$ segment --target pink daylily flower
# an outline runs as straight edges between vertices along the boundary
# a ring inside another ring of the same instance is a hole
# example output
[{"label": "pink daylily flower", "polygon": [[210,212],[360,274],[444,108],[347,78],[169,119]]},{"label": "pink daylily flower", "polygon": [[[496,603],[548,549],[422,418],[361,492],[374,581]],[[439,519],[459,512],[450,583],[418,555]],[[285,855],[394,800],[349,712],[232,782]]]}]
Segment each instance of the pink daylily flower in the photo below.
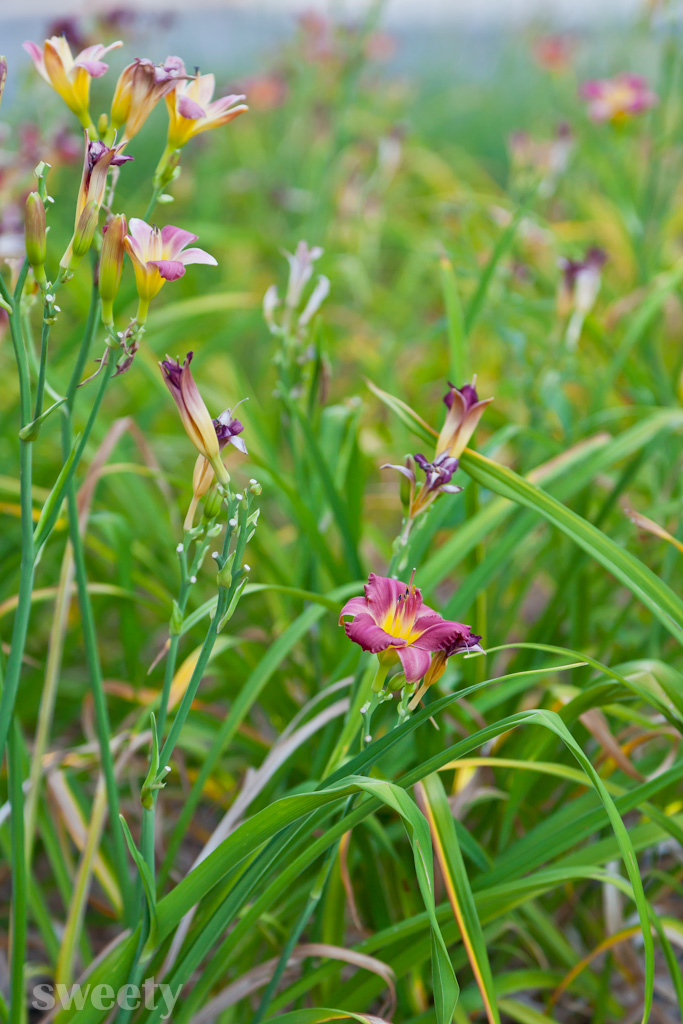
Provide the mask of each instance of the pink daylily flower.
[{"label": "pink daylily flower", "polygon": [[214,74],[197,75],[178,82],[174,90],[166,96],[169,118],[169,127],[167,149],[171,151],[182,148],[189,140],[201,132],[215,128],[227,123],[249,109],[243,102],[245,95],[229,95],[213,101],[215,78]]},{"label": "pink daylily flower", "polygon": [[186,248],[191,242],[197,241],[197,235],[169,224],[160,229],[138,218],[130,218],[129,223],[129,232],[125,240],[125,246],[133,264],[141,310],[145,317],[148,304],[156,295],[166,281],[175,281],[185,274],[186,265],[195,264],[217,265],[217,259],[198,247]]},{"label": "pink daylily flower", "polygon": [[42,49],[36,44],[28,40],[22,45],[32,58],[39,73],[63,99],[67,105],[77,116],[84,128],[89,128],[91,123],[89,111],[89,92],[91,79],[105,74],[109,66],[102,61],[102,57],[111,50],[122,46],[122,41],[117,41],[107,46],[96,44],[84,49],[74,57],[65,36],[54,36],[45,41]]},{"label": "pink daylily flower", "polygon": [[339,619],[340,625],[345,616],[350,616],[352,620],[343,622],[346,635],[364,650],[386,658],[395,653],[401,661],[407,684],[419,681],[430,668],[431,652],[442,650],[472,639],[470,627],[458,622],[445,620],[435,611],[424,604],[420,590],[413,585],[371,573],[365,589],[365,596],[351,598],[342,608]]},{"label": "pink daylily flower", "polygon": [[658,96],[650,89],[646,79],[642,76],[629,73],[621,73],[609,79],[600,79],[587,81],[580,88],[580,97],[587,100],[589,117],[596,122],[622,122],[632,116],[642,113],[657,104],[659,100]]}]

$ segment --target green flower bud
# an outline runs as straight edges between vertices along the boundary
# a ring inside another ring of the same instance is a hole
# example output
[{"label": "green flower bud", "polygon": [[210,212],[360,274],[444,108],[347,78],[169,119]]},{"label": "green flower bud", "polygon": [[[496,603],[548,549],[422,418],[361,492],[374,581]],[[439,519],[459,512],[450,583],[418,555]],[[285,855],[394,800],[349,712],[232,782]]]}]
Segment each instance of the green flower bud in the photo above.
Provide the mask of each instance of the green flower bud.
[{"label": "green flower bud", "polygon": [[31,192],[27,198],[25,208],[25,241],[27,258],[37,280],[40,284],[44,284],[46,280],[44,266],[46,255],[46,229],[44,204],[38,192]]},{"label": "green flower bud", "polygon": [[127,229],[125,216],[119,214],[112,218],[105,230],[100,258],[98,287],[102,303],[102,319],[105,325],[113,325],[113,303],[118,293],[120,285],[125,248],[124,241]]},{"label": "green flower bud", "polygon": [[74,234],[60,262],[60,267],[67,272],[73,271],[80,261],[88,252],[92,243],[99,219],[99,206],[95,200],[91,200],[85,206],[78,220]]},{"label": "green flower bud", "polygon": [[209,492],[205,499],[203,511],[203,520],[210,522],[218,516],[221,510],[223,503],[223,496],[216,488]]}]

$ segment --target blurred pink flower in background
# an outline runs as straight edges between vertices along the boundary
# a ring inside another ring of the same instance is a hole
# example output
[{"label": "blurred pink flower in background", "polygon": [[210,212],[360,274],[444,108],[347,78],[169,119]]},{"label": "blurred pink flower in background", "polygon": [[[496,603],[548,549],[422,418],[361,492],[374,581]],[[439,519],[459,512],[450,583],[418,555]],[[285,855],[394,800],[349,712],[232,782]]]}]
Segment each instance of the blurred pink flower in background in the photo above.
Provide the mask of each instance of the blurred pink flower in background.
[{"label": "blurred pink flower in background", "polygon": [[535,40],[532,46],[532,52],[537,64],[545,70],[554,73],[566,71],[571,67],[576,46],[576,41],[571,37],[567,35],[552,34],[542,36]]},{"label": "blurred pink flower in background", "polygon": [[646,79],[642,76],[625,72],[608,79],[597,79],[584,82],[580,89],[580,96],[588,102],[588,113],[590,118],[597,122],[622,122],[635,115],[641,114],[658,103],[658,96],[650,89]]}]

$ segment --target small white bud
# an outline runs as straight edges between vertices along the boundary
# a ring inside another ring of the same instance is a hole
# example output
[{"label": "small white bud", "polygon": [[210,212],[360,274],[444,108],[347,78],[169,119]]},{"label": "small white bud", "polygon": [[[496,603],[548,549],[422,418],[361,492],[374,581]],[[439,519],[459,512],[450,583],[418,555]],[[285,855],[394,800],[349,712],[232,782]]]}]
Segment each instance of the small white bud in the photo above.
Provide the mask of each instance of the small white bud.
[{"label": "small white bud", "polygon": [[255,479],[257,478],[250,478],[249,483],[253,485],[257,483],[258,481]]},{"label": "small white bud", "polygon": [[220,558],[220,553],[217,551],[213,551],[211,554],[212,559],[217,560]]},{"label": "small white bud", "polygon": [[237,519],[233,518],[231,518],[228,524],[231,528],[235,528],[237,525]]},{"label": "small white bud", "polygon": [[176,552],[179,554],[184,552],[184,547],[183,543],[179,543],[176,548]]},{"label": "small white bud", "polygon": [[243,500],[243,494],[241,493],[236,493],[235,498],[236,496],[236,500],[240,501]]},{"label": "small white bud", "polygon": [[243,568],[245,572],[247,572],[251,571],[251,567],[246,563],[244,563]]},{"label": "small white bud", "polygon": [[190,582],[191,584],[195,584],[197,582],[197,578],[196,575],[192,575],[190,578]]}]

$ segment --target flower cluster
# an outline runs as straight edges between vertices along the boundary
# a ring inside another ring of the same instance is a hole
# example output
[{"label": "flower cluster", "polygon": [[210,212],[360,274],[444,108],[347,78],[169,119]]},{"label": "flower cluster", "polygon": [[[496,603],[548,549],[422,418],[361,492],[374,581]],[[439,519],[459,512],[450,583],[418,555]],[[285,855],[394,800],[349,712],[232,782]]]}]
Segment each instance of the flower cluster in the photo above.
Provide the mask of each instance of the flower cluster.
[{"label": "flower cluster", "polygon": [[[113,302],[117,295],[124,251],[128,253],[134,268],[139,302],[136,320],[136,332],[145,324],[149,304],[166,281],[175,281],[185,273],[185,266],[191,263],[217,264],[214,258],[199,248],[186,248],[197,236],[171,224],[158,228],[136,217],[128,220],[128,232],[113,231],[106,246],[97,231],[102,210],[105,214],[104,233],[118,216],[120,225],[126,223],[111,209],[117,176],[109,173],[133,158],[123,150],[140,131],[158,102],[165,98],[169,115],[168,143],[156,172],[154,202],[178,170],[179,150],[195,135],[227,123],[247,110],[243,96],[230,95],[213,101],[214,75],[188,74],[182,59],[171,55],[158,65],[146,58],[136,58],[122,70],[115,88],[108,117],[104,113],[94,124],[90,109],[90,81],[105,74],[109,68],[102,58],[122,42],[89,45],[74,56],[66,37],[54,35],[39,46],[30,41],[23,44],[43,78],[54,88],[83,126],[86,136],[82,179],[78,195],[73,236],[61,260],[59,280],[67,279],[94,243],[103,252],[100,273],[103,320],[113,332]],[[43,215],[35,200],[30,208],[31,226],[26,235],[35,276],[47,294],[49,283],[44,268],[43,238],[37,234]],[[127,365],[136,345],[124,344]],[[124,342],[132,337],[130,328]]]},{"label": "flower cluster", "polygon": [[[39,189],[28,196],[25,209],[25,248],[34,279],[43,290],[48,324],[60,309],[54,305],[54,292],[70,277],[91,247],[100,254],[94,270],[101,303],[101,318],[107,330],[107,350],[100,362],[100,370],[110,362],[112,349],[120,348],[115,373],[127,371],[139,346],[150,304],[165,283],[180,280],[189,264],[217,265],[214,256],[192,245],[198,236],[178,226],[147,223],[149,218],[127,217],[113,208],[119,169],[134,158],[125,149],[140,132],[157,104],[165,99],[169,118],[167,143],[154,179],[150,213],[158,200],[171,201],[160,192],[178,173],[179,152],[194,136],[227,123],[247,110],[242,94],[214,99],[215,81],[213,74],[189,74],[181,58],[171,55],[158,64],[146,58],[136,58],[119,74],[108,113],[93,119],[90,108],[90,80],[103,76],[109,68],[102,57],[123,43],[88,45],[74,56],[65,36],[53,35],[40,46],[30,41],[24,44],[39,72],[81,122],[85,137],[83,168],[76,204],[73,235],[60,262],[60,271],[53,285],[46,274],[47,246],[46,202],[52,202],[45,189],[44,175],[48,167],[43,163]],[[191,526],[196,506],[216,479],[219,489],[227,487],[230,478],[220,456],[227,444],[246,454],[241,424],[228,409],[214,420],[209,414],[190,372],[191,352],[182,364],[169,358],[160,363],[164,379],[174,399],[186,431],[199,453],[193,475],[193,501],[186,521]],[[114,303],[118,295],[126,253],[134,271],[138,300],[136,316],[124,331],[115,332]]]},{"label": "flower cluster", "polygon": [[[425,455],[418,453],[407,459],[406,465],[384,464],[381,468],[392,468],[401,473],[409,482],[408,519],[412,520],[427,509],[442,493],[458,493],[462,488],[450,482],[458,467],[460,458],[477,426],[486,407],[493,399],[480,400],[474,384],[466,384],[459,388],[449,382],[449,390],[443,399],[447,412],[444,424],[437,439],[434,457],[429,461]],[[418,490],[415,463],[425,473],[425,479]]]}]

